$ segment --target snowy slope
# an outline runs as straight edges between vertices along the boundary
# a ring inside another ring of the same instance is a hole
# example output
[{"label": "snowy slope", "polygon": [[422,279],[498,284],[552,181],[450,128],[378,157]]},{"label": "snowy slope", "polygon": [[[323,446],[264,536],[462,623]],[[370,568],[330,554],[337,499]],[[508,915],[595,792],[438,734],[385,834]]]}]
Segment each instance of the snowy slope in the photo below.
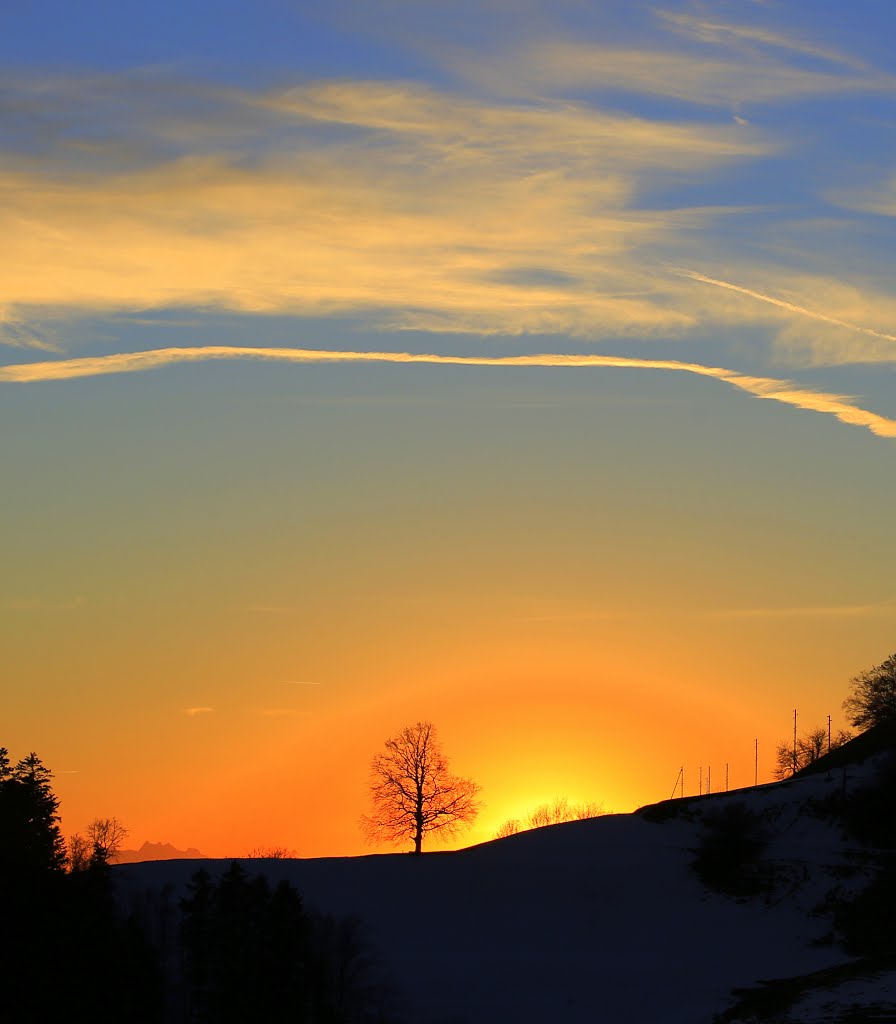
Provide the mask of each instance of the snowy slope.
[{"label": "snowy slope", "polygon": [[[480,1024],[500,1022],[612,1022],[616,1024],[707,1024],[732,1002],[732,990],[758,981],[807,973],[844,962],[845,953],[829,941],[831,922],[812,910],[830,893],[862,886],[865,850],[843,840],[839,830],[804,812],[805,802],[844,787],[841,771],[730,794],[670,802],[679,815],[657,823],[640,814],[610,816],[540,829],[453,853],[246,862],[248,870],[290,880],[313,908],[363,918],[384,968],[405,998],[408,1020],[414,1024]],[[742,901],[704,889],[690,866],[705,815],[732,801],[747,803],[773,832],[766,856],[776,864],[773,887],[764,895]],[[126,865],[115,869],[125,890],[171,883],[180,888],[198,867],[222,871],[229,862],[205,860]],[[854,787],[873,766],[850,769],[845,784]]]}]

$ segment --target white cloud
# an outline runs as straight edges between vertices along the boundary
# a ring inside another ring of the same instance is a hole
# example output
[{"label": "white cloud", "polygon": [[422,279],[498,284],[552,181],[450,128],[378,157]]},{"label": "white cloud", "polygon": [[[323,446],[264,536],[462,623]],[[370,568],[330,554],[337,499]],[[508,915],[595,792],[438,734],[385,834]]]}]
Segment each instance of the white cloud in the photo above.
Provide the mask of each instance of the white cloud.
[{"label": "white cloud", "polygon": [[214,711],[214,707],[204,706],[194,706],[190,707],[186,707],[182,709],[182,713],[188,716],[193,717],[203,715]]},{"label": "white cloud", "polygon": [[0,381],[27,383],[149,370],[186,362],[227,359],[273,361],[302,364],[315,363],[382,363],[505,367],[600,368],[622,368],[683,372],[716,379],[755,396],[803,409],[826,413],[847,424],[861,426],[881,437],[896,438],[896,421],[857,406],[852,397],[800,388],[788,380],[748,375],[724,368],[674,360],[642,359],[609,355],[550,353],[504,357],[443,355],[403,352],[372,352],[258,347],[209,346],[193,348],[173,348],[0,367]]}]

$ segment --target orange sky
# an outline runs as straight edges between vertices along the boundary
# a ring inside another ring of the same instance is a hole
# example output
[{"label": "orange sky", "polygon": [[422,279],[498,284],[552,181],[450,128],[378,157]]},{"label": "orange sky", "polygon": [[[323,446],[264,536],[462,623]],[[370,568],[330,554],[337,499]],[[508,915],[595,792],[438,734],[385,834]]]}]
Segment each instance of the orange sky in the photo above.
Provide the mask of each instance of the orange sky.
[{"label": "orange sky", "polygon": [[714,787],[752,783],[755,739],[764,781],[797,707],[801,729],[840,725],[850,677],[893,653],[896,478],[896,292],[893,288],[896,137],[878,128],[893,121],[893,12],[860,0],[846,29],[836,4],[752,4],[713,13],[690,3],[403,4],[400,31],[391,2],[231,5],[182,0],[170,19],[137,3],[37,1],[0,6],[0,53],[8,102],[0,112],[0,532],[0,741],[17,758],[34,749],[54,772],[67,834],[112,815],[130,828],[130,847],[151,839],[222,856],[274,844],[308,855],[361,853],[368,763],[389,736],[419,719],[435,722],[456,771],[480,783],[484,808],[466,843],[487,839],[502,821],[558,796],[625,811],[669,796],[682,765],[689,793],[711,769]]}]

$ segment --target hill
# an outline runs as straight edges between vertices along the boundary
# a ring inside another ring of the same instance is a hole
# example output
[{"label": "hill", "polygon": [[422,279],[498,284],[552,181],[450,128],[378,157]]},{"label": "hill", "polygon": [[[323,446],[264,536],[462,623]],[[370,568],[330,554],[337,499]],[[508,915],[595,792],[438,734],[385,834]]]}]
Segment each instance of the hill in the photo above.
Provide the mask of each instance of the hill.
[{"label": "hill", "polygon": [[896,719],[891,719],[880,723],[861,733],[848,742],[824,755],[801,770],[798,775],[815,774],[859,764],[870,758],[896,751]]},{"label": "hill", "polygon": [[[309,905],[338,916],[360,916],[385,975],[404,996],[404,1020],[417,1024],[632,1022],[636,1024],[710,1024],[714,1021],[896,1021],[896,957],[889,931],[893,918],[891,893],[862,910],[862,894],[892,875],[892,850],[874,833],[881,806],[892,808],[893,755],[880,751],[841,770],[821,771],[776,784],[706,797],[667,801],[630,815],[616,815],[546,827],[452,853],[245,862],[248,870],[294,883]],[[198,864],[180,860],[115,868],[123,898],[169,885],[181,891],[199,865],[215,874],[230,863],[206,860]],[[871,835],[855,828],[848,809],[866,806],[872,793]],[[876,921],[882,912],[884,924],[870,948],[861,949],[867,913]],[[855,1003],[869,1016],[849,1016]]]}]

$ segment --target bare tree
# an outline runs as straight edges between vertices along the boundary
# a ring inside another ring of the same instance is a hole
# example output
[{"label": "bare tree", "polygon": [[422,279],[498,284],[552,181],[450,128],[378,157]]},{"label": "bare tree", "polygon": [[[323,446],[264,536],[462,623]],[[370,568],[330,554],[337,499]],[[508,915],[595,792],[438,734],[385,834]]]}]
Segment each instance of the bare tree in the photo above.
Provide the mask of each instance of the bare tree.
[{"label": "bare tree", "polygon": [[437,833],[443,838],[451,838],[474,821],[479,809],[478,794],[481,788],[471,780],[453,775],[436,736],[435,727],[429,722],[416,722],[385,742],[385,752],[373,756],[370,769],[370,791],[373,808],[371,815],[362,817],[361,826],[369,842],[387,842],[399,844],[408,839],[413,839],[415,854],[421,854],[424,834]]},{"label": "bare tree", "polygon": [[606,813],[602,805],[594,800],[570,804],[566,797],[557,797],[552,801],[541,804],[529,812],[524,822],[514,819],[510,819],[502,824],[496,832],[496,838],[503,838],[518,832],[576,820],[582,820],[600,816]]},{"label": "bare tree", "polygon": [[569,812],[568,799],[564,798],[557,798],[553,801],[544,803],[531,810],[527,819],[527,825],[528,829],[538,828],[560,823],[569,820]]},{"label": "bare tree", "polygon": [[128,830],[117,818],[96,818],[90,823],[87,829],[87,841],[90,847],[91,862],[95,864],[108,864],[115,857],[128,834]]},{"label": "bare tree", "polygon": [[883,721],[896,719],[896,652],[880,664],[860,673],[851,680],[852,692],[843,702],[843,706],[853,726],[861,730],[865,730]]},{"label": "bare tree", "polygon": [[289,859],[298,857],[296,850],[278,845],[261,845],[250,849],[245,856],[252,859]]},{"label": "bare tree", "polygon": [[[783,741],[776,747],[776,761],[773,774],[776,779],[781,780],[788,778],[817,760],[828,751],[828,730],[823,727],[819,727],[807,733],[797,741],[795,750],[792,741]],[[830,749],[835,749],[853,738],[852,734],[845,730],[841,730],[830,739]]]},{"label": "bare tree", "polygon": [[68,844],[67,857],[69,872],[74,873],[86,870],[90,863],[91,855],[91,846],[87,839],[78,832],[70,837]]},{"label": "bare tree", "polygon": [[575,820],[584,820],[605,815],[607,813],[602,803],[595,801],[586,801],[572,805]]},{"label": "bare tree", "polygon": [[518,819],[512,818],[505,821],[497,830],[495,834],[495,838],[505,838],[511,835],[517,834],[526,828]]}]

